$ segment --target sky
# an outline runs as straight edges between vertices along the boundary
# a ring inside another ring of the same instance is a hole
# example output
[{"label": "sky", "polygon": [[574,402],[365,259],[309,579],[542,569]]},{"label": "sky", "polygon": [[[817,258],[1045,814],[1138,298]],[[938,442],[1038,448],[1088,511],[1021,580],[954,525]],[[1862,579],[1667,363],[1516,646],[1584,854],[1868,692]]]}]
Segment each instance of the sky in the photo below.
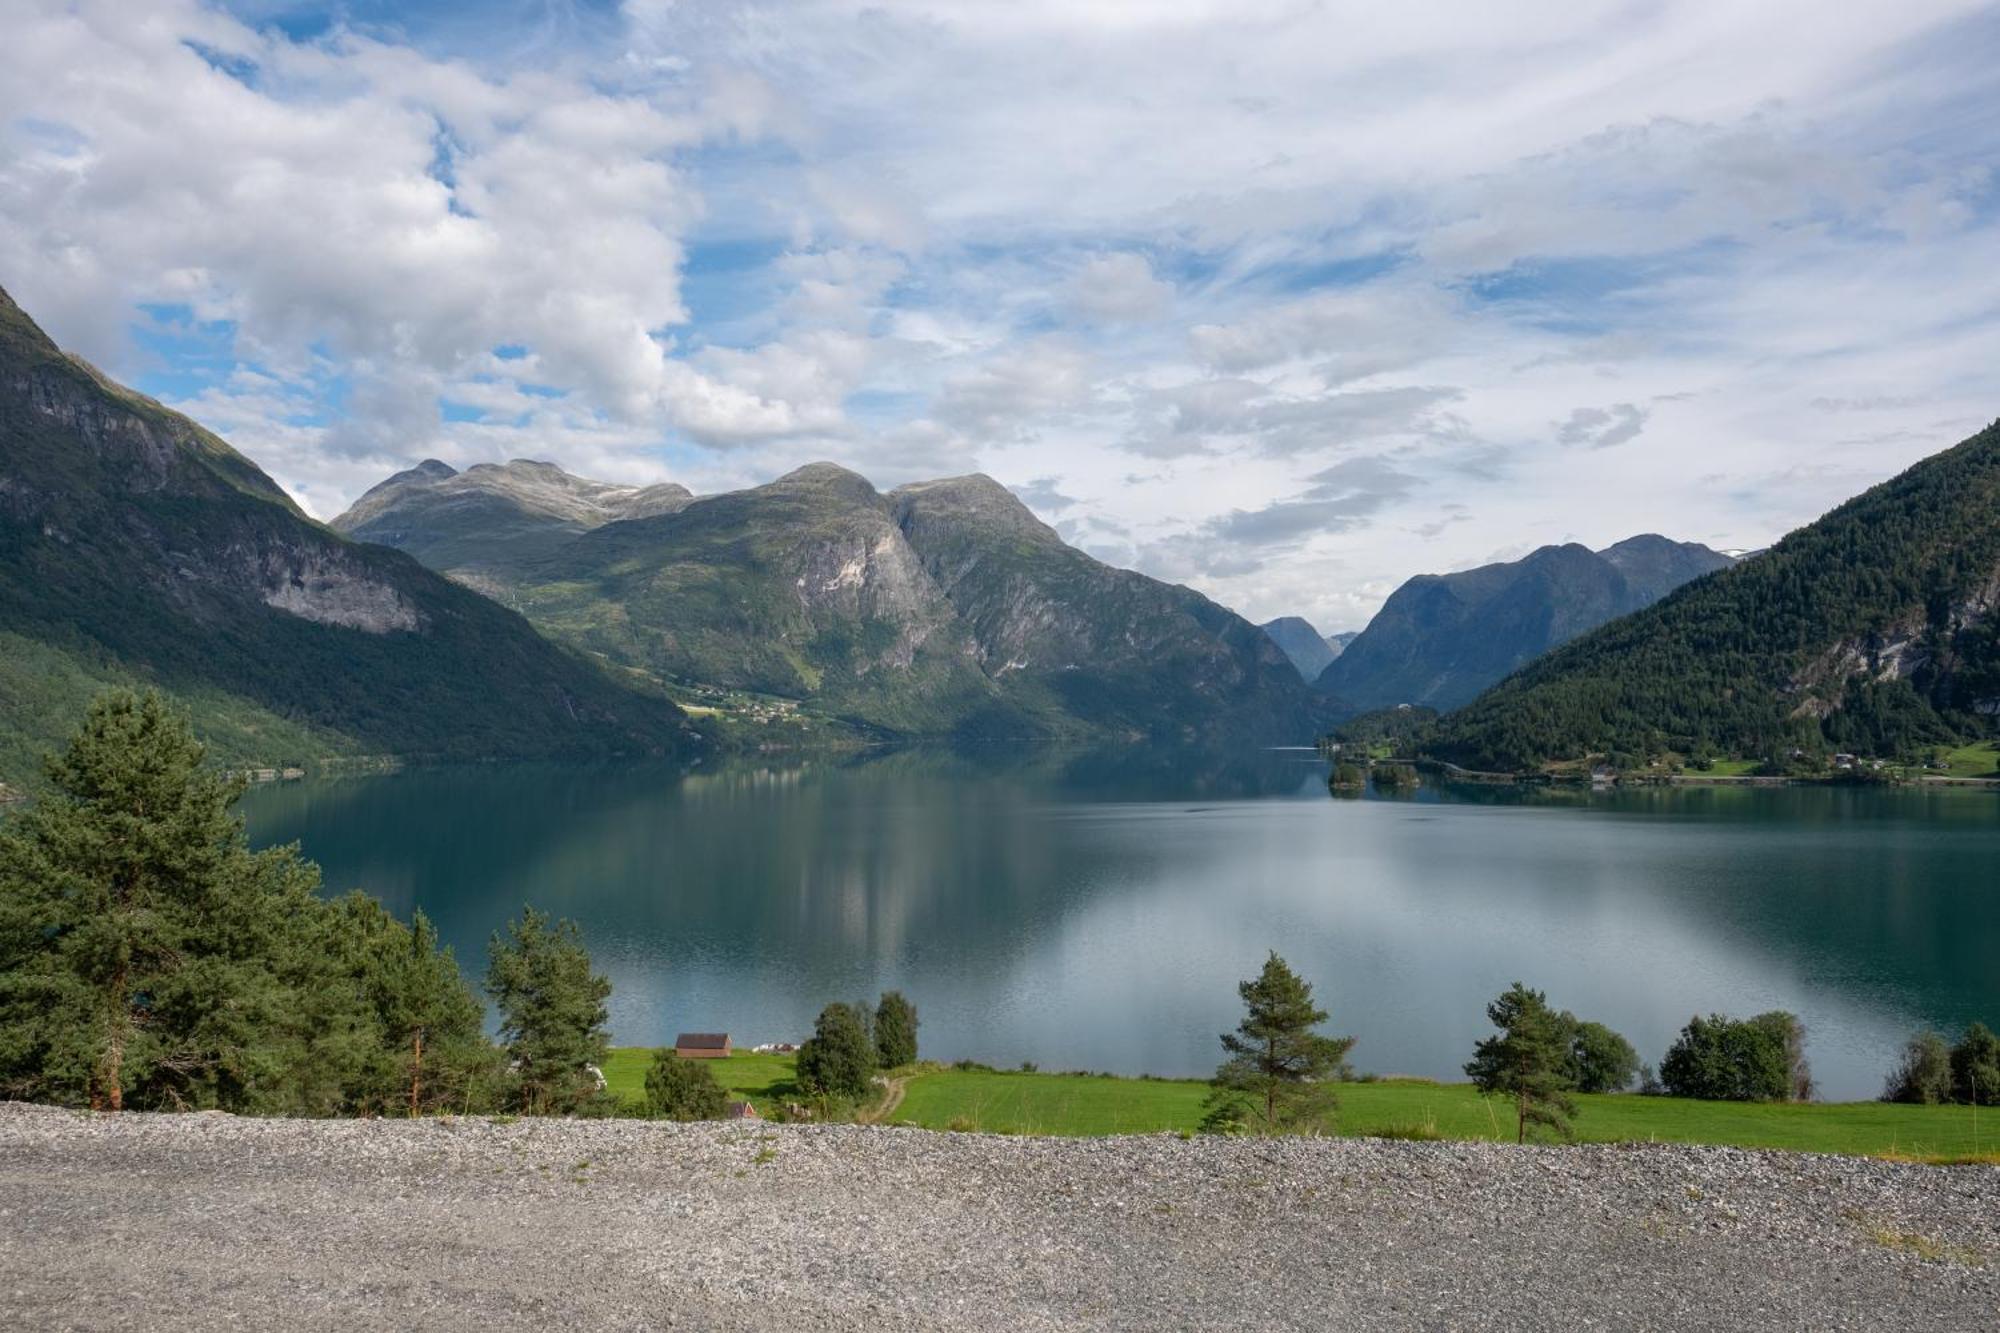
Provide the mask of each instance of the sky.
[{"label": "sky", "polygon": [[585,476],[732,490],[829,458],[882,485],[983,470],[1070,539],[1100,558],[1198,588],[1256,620],[1301,613],[1327,632],[1360,628],[1399,582],[1575,540],[1597,547],[1643,532],[1753,549],[2000,416],[2000,15],[1995,4],[1668,0],[1443,5],[1075,0],[645,0],[307,4],[284,0],[0,0],[0,282],[61,344],[225,435],[322,518],[416,460],[548,459]]}]

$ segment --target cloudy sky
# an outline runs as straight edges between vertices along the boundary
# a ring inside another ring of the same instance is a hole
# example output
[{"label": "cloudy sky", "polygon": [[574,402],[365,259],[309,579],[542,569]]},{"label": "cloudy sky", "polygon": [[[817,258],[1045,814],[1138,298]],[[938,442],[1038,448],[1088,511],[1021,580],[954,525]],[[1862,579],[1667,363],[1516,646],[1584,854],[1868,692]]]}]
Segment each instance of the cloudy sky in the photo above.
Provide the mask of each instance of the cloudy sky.
[{"label": "cloudy sky", "polygon": [[726,490],[828,457],[878,481],[988,471],[1093,554],[1202,588],[1255,618],[1303,612],[1329,631],[1359,627],[1400,580],[1574,539],[1598,546],[1649,529],[1722,547],[1757,546],[2000,414],[2000,7],[1943,0],[1429,4],[994,0],[671,0],[305,4],[282,0],[0,0],[0,282],[64,344],[227,435],[323,517],[409,462],[548,458],[584,474]]}]

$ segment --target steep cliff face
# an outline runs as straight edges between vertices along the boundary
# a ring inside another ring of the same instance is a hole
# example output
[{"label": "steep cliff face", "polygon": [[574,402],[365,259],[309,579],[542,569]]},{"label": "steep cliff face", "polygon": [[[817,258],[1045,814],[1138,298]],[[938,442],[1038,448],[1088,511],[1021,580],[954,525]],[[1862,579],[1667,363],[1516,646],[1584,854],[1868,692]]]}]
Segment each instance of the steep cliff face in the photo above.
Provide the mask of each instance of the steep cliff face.
[{"label": "steep cliff face", "polygon": [[[202,701],[197,719],[233,736],[284,732],[287,744],[413,755],[541,754],[666,749],[682,743],[686,728],[671,704],[634,695],[540,637],[520,618],[452,584],[401,553],[348,541],[306,518],[267,476],[216,436],[63,354],[0,292],[0,632],[18,643],[36,643],[77,666],[78,679],[153,682]],[[14,714],[9,735],[55,739],[84,701],[67,697],[31,721]],[[0,680],[0,695],[27,688],[12,677]]]},{"label": "steep cliff face", "polygon": [[1317,687],[1353,710],[1366,711],[1408,703],[1446,711],[1458,707],[1546,651],[1619,616],[1638,610],[1696,576],[1729,566],[1731,559],[1707,548],[1649,535],[1633,538],[1596,553],[1578,544],[1542,547],[1519,561],[1493,564],[1448,575],[1423,575],[1410,579],[1391,596],[1374,619],[1319,676]]}]

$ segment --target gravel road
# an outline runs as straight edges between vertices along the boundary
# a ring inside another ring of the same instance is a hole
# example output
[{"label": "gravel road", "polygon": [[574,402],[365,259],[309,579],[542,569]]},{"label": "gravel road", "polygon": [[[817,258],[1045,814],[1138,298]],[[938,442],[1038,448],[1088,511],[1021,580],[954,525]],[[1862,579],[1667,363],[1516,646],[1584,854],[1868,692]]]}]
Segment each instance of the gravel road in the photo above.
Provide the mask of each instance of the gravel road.
[{"label": "gravel road", "polygon": [[0,1104],[0,1327],[44,1327],[858,1328],[1554,1328],[1992,1329],[2000,1326],[2000,1168],[1925,1168],[1855,1159],[1681,1147],[1534,1149],[1478,1144],[1146,1138],[1051,1140],[884,1129],[544,1121],[300,1122],[207,1115],[106,1117]]}]

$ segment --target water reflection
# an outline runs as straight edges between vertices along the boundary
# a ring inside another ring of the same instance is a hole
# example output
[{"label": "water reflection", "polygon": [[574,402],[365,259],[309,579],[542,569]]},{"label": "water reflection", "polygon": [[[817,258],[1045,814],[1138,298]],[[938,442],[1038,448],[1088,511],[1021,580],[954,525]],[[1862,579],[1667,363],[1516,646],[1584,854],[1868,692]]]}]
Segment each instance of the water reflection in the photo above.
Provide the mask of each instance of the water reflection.
[{"label": "water reflection", "polygon": [[1985,792],[1691,789],[1580,796],[1474,788],[1395,799],[1328,800],[1324,767],[1308,753],[1124,751],[895,751],[844,758],[737,763],[690,775],[659,767],[453,769],[256,791],[244,805],[259,841],[300,840],[335,888],[365,887],[401,912],[420,904],[476,970],[490,932],[525,900],[579,920],[614,985],[613,1025],[620,1042],[655,1043],[684,1028],[723,1026],[745,1041],[798,1035],[822,1002],[901,986],[922,1006],[926,1051],[1010,1063],[1171,1073],[1206,1073],[1235,1006],[1234,987],[1275,946],[1318,983],[1340,1029],[1358,1034],[1357,1064],[1377,1071],[1453,1075],[1480,1031],[1483,1002],[1517,976],[1627,1033],[1651,1061],[1693,1011],[1793,1008],[1807,1019],[1814,1062],[1829,1095],[1870,1096],[1909,1027],[1999,1017],[2000,800]]}]

